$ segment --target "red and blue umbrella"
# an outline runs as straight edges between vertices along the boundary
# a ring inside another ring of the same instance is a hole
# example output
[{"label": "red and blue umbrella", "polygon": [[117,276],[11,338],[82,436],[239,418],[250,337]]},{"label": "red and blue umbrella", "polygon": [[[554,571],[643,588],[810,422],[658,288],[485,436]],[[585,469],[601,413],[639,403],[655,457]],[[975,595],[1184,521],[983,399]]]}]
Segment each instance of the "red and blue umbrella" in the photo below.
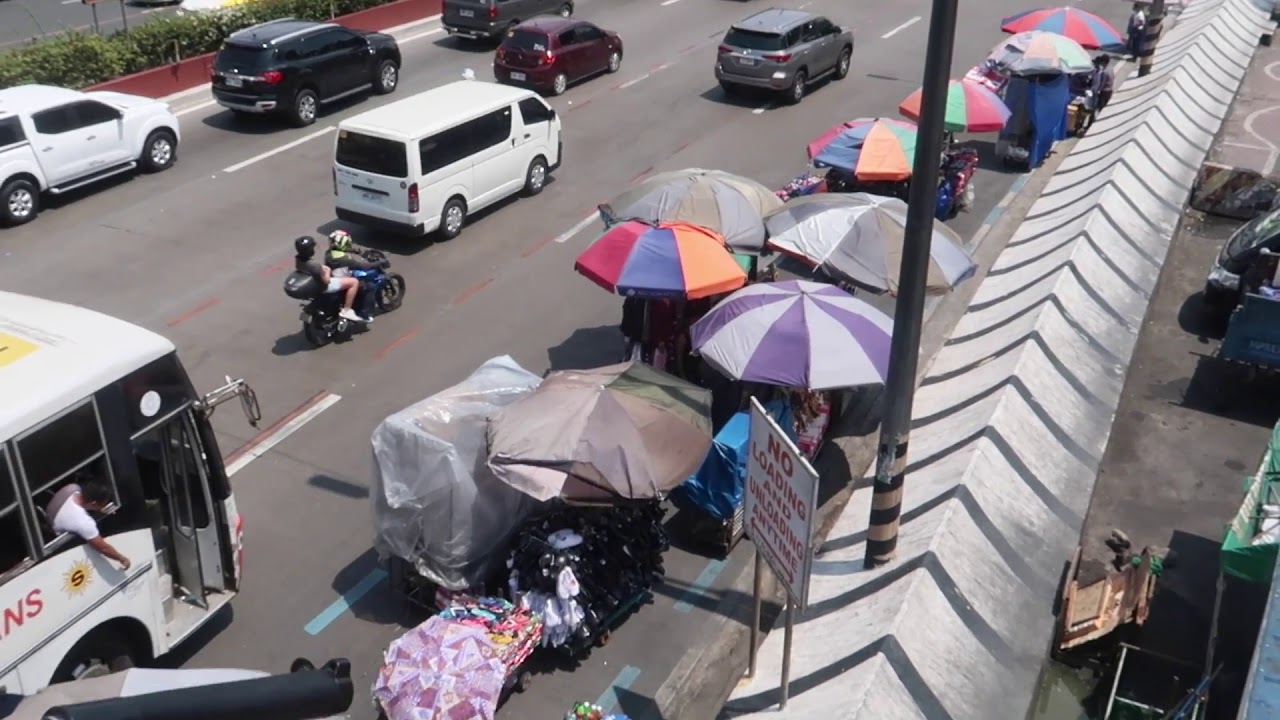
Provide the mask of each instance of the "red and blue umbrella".
[{"label": "red and blue umbrella", "polygon": [[631,220],[614,225],[581,254],[575,263],[575,270],[605,289],[620,295],[645,299],[697,299],[732,291],[745,286],[747,275],[727,248],[723,237],[713,231],[688,223],[666,223],[652,224]]},{"label": "red and blue umbrella", "polygon": [[916,146],[917,129],[914,123],[888,118],[865,118],[842,123],[831,128],[808,144],[807,150],[810,160],[820,167],[831,167],[851,173],[858,179],[866,182],[885,181],[893,182],[907,179],[911,176]]},{"label": "red and blue umbrella", "polygon": [[1001,25],[1003,31],[1014,34],[1031,31],[1053,32],[1071,39],[1088,49],[1096,49],[1124,44],[1124,38],[1118,30],[1107,21],[1095,14],[1072,7],[1058,7],[1033,10],[1017,14],[1003,19]]}]

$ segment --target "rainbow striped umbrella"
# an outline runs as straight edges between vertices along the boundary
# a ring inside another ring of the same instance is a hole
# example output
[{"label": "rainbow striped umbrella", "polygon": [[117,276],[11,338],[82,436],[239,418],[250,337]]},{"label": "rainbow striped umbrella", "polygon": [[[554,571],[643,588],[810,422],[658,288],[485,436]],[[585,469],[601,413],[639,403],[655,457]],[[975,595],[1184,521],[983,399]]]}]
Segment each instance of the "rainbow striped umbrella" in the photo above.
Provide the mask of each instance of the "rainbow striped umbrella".
[{"label": "rainbow striped umbrella", "polygon": [[[1012,113],[998,94],[987,87],[974,81],[952,79],[948,86],[945,121],[945,129],[952,132],[998,132],[1004,128]],[[918,89],[899,104],[900,113],[913,121],[918,122],[921,108],[922,90]]]},{"label": "rainbow striped umbrella", "polygon": [[993,49],[988,59],[1003,72],[1011,75],[1072,74],[1086,72],[1092,70],[1092,58],[1078,42],[1057,33],[1042,31],[1029,31],[1016,34],[1004,40]]},{"label": "rainbow striped umbrella", "polygon": [[746,285],[747,276],[726,246],[722,236],[708,229],[685,223],[648,223],[630,220],[612,226],[579,256],[575,264],[575,270],[605,289],[621,295],[646,299],[697,299],[735,290]]},{"label": "rainbow striped umbrella", "polygon": [[857,179],[869,182],[886,181],[890,182],[906,180],[911,176],[917,140],[917,129],[914,123],[888,118],[863,118],[839,124],[809,143],[807,149],[809,158],[815,165],[834,168],[852,173]]},{"label": "rainbow striped umbrella", "polygon": [[1071,7],[1059,7],[1033,10],[1007,17],[1002,20],[1001,29],[1008,33],[1019,33],[1031,31],[1045,31],[1060,34],[1075,41],[1085,48],[1096,49],[1123,44],[1124,38],[1116,28],[1099,16],[1083,10]]}]

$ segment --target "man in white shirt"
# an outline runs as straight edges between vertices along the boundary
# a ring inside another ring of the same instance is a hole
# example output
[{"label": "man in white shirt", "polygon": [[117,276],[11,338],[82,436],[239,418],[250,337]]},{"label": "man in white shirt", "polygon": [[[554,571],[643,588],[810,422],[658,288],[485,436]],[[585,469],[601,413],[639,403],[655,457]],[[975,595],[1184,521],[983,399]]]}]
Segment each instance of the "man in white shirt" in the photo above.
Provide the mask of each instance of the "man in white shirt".
[{"label": "man in white shirt", "polygon": [[89,511],[102,512],[113,501],[110,492],[100,483],[89,481],[82,486],[71,482],[59,490],[50,501],[46,509],[46,514],[55,534],[72,533],[79,536],[91,547],[106,557],[119,563],[125,571],[132,565],[126,557],[100,536],[96,521],[90,516]]},{"label": "man in white shirt", "polygon": [[1127,42],[1126,43],[1129,54],[1136,60],[1141,52],[1143,37],[1147,23],[1146,14],[1141,5],[1135,5],[1134,10],[1128,22]]}]

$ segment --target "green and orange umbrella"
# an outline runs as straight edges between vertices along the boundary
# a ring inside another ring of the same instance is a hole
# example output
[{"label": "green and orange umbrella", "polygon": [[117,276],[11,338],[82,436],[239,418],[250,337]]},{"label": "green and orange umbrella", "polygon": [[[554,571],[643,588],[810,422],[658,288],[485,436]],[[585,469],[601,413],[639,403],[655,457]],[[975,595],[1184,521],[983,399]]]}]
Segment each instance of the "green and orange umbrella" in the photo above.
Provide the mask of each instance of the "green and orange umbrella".
[{"label": "green and orange umbrella", "polygon": [[[997,132],[1003,129],[1011,116],[1011,112],[999,95],[977,82],[953,79],[949,83],[946,101],[945,130],[952,132],[968,132],[972,133]],[[918,121],[921,108],[922,90],[917,90],[902,101],[898,108],[901,114],[913,121]]]},{"label": "green and orange umbrella", "polygon": [[807,150],[810,160],[820,167],[830,167],[853,174],[857,179],[868,182],[893,182],[905,180],[911,176],[916,146],[917,129],[914,123],[888,118],[865,118],[846,122],[833,127],[809,143]]}]

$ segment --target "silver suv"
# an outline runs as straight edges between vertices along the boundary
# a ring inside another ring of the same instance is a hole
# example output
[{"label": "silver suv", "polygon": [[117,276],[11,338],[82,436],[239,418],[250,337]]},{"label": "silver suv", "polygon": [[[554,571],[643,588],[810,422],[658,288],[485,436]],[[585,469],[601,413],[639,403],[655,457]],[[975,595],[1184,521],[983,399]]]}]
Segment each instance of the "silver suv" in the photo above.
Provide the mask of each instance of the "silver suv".
[{"label": "silver suv", "polygon": [[790,104],[802,101],[808,85],[829,76],[842,80],[849,72],[854,41],[852,31],[834,24],[826,18],[797,10],[768,8],[730,27],[719,47],[715,70],[716,78],[726,93],[731,94],[744,87],[765,89],[782,93]]}]

